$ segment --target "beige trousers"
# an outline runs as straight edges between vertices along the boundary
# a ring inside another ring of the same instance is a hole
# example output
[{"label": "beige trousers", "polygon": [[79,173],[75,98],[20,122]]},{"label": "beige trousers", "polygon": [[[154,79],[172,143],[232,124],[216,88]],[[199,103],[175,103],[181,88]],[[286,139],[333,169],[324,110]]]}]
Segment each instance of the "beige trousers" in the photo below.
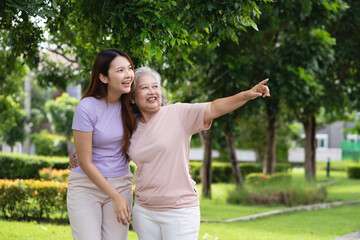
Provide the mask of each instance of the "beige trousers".
[{"label": "beige trousers", "polygon": [[[73,238],[76,240],[127,240],[129,226],[125,226],[117,221],[114,211],[112,200],[85,175],[71,170],[68,181],[67,200],[67,207]],[[132,206],[132,186],[133,174],[130,172],[122,177],[106,178],[116,190],[127,200],[130,207]]]}]

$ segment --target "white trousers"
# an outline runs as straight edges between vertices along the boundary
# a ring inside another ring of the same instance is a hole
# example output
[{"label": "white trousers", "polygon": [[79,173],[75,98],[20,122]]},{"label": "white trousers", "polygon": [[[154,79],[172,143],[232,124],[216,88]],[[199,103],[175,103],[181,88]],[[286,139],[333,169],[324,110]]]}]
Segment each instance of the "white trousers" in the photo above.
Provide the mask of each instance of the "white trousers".
[{"label": "white trousers", "polygon": [[140,240],[196,240],[198,239],[200,224],[200,211],[199,207],[195,207],[175,209],[164,211],[152,211],[144,208],[135,203],[132,212],[132,225]]},{"label": "white trousers", "polygon": [[[127,240],[129,225],[125,226],[117,221],[114,210],[112,200],[85,175],[71,170],[68,181],[67,200],[67,207],[73,238],[76,240]],[[127,200],[130,207],[132,206],[132,185],[133,175],[130,171],[128,174],[120,177],[108,178],[107,179],[116,190]]]}]

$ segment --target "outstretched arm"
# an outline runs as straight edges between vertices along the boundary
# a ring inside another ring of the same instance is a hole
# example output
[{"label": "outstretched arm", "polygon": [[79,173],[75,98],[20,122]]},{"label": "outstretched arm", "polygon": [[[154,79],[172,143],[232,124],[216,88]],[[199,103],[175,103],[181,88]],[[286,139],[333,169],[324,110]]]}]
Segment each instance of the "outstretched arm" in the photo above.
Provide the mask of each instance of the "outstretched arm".
[{"label": "outstretched arm", "polygon": [[208,125],[212,120],[229,113],[235,110],[243,105],[248,101],[256,98],[261,96],[266,97],[270,97],[270,92],[269,88],[265,84],[270,79],[265,79],[256,85],[252,88],[246,91],[244,91],[229,97],[217,99],[211,102],[208,106],[205,112],[204,119],[204,125]]}]

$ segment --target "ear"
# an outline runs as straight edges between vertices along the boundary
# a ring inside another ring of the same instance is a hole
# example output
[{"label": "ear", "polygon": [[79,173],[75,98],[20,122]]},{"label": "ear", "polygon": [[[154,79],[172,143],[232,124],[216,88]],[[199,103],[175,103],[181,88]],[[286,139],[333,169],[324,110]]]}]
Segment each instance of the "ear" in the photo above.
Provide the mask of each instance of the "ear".
[{"label": "ear", "polygon": [[131,96],[130,103],[135,104],[134,98],[132,97]]},{"label": "ear", "polygon": [[109,83],[108,82],[108,78],[104,75],[101,73],[99,74],[99,78],[101,81],[102,82],[105,84]]}]

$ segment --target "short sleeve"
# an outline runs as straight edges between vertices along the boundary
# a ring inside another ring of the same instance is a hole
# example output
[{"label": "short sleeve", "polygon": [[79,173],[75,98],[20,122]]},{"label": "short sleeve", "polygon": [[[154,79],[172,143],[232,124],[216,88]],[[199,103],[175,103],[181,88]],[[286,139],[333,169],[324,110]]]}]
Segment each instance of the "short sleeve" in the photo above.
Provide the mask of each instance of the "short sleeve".
[{"label": "short sleeve", "polygon": [[81,100],[77,106],[75,110],[74,116],[73,118],[72,129],[75,130],[87,132],[93,131],[96,120],[95,108],[93,105],[91,108],[91,104],[88,104],[88,101],[84,100],[87,98]]},{"label": "short sleeve", "polygon": [[209,103],[205,102],[207,103],[201,103],[189,104],[179,103],[174,105],[178,105],[176,106],[180,108],[180,120],[185,130],[188,134],[192,135],[201,131],[209,129],[212,125],[210,124],[206,126],[204,124],[204,117],[205,111]]}]

